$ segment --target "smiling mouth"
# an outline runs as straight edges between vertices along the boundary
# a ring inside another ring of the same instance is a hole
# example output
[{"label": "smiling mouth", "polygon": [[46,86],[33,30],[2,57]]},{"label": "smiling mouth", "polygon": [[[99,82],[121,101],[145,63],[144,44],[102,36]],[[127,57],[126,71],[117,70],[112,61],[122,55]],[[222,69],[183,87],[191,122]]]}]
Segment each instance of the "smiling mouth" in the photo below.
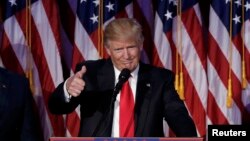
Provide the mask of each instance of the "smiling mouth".
[{"label": "smiling mouth", "polygon": [[125,62],[122,64],[127,65],[133,63],[131,62]]}]

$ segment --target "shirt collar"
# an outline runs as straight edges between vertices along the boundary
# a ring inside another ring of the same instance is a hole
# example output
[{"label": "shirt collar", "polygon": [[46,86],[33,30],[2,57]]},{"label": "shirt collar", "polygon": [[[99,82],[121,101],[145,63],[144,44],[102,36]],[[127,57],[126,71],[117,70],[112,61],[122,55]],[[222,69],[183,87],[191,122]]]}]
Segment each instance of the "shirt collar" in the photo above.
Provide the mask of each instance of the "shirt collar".
[{"label": "shirt collar", "polygon": [[[139,69],[139,64],[138,64],[134,71],[131,72],[132,79],[133,78],[137,78]],[[117,83],[118,82],[118,78],[121,72],[122,71],[118,70],[114,65],[115,77],[115,82]]]}]

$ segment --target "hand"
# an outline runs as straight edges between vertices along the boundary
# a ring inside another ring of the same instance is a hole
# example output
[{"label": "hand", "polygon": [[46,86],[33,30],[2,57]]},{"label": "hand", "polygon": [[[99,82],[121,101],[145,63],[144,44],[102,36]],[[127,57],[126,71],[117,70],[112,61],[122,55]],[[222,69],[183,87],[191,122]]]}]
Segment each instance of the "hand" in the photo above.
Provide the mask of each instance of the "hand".
[{"label": "hand", "polygon": [[66,88],[68,92],[71,96],[76,97],[80,95],[81,91],[83,91],[85,86],[85,82],[82,78],[83,76],[86,72],[86,67],[84,66],[83,65],[80,71],[79,71],[74,75],[69,78],[66,84]]}]

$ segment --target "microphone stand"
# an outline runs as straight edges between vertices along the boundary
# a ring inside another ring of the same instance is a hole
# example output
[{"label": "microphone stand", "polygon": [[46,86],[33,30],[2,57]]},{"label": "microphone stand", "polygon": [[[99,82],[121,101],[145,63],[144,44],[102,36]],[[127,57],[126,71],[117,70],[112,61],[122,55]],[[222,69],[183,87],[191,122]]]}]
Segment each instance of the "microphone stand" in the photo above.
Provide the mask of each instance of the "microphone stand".
[{"label": "microphone stand", "polygon": [[111,99],[111,102],[109,106],[105,112],[102,118],[99,122],[93,134],[94,137],[110,137],[111,135],[112,125],[114,109],[114,104],[116,100],[116,98],[119,92],[119,90],[116,90],[114,89]]}]

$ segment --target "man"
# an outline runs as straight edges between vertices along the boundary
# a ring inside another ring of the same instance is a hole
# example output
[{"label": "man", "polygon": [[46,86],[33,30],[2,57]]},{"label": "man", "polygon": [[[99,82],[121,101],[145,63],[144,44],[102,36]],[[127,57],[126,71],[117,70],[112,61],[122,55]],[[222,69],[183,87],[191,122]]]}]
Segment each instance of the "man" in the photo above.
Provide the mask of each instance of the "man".
[{"label": "man", "polygon": [[164,137],[163,124],[163,119],[167,121],[170,127],[178,137],[193,137],[197,136],[195,125],[184,104],[179,98],[174,87],[174,74],[169,70],[163,68],[159,68],[140,62],[140,53],[143,47],[143,43],[144,39],[141,27],[136,20],[132,19],[122,18],[111,21],[104,30],[104,44],[110,57],[109,59],[104,59],[93,61],[87,61],[79,64],[76,70],[76,74],[67,79],[66,82],[59,85],[49,99],[49,108],[52,113],[57,114],[66,114],[72,112],[80,103],[81,119],[79,136],[100,136],[123,137],[121,134],[120,121],[122,117],[119,113],[120,109],[121,94],[118,94],[113,105],[111,100],[114,88],[119,80],[119,76],[121,71],[126,68],[131,71],[131,76],[129,79],[129,83],[132,89],[133,97],[135,103],[132,123],[134,124],[132,131],[132,134],[127,136],[146,137]]},{"label": "man", "polygon": [[33,98],[31,93],[28,80],[24,77],[20,75],[16,74],[5,69],[0,67],[0,140],[3,141],[41,141],[42,137],[39,131],[40,131],[38,127],[39,123],[35,114],[33,102]]}]

